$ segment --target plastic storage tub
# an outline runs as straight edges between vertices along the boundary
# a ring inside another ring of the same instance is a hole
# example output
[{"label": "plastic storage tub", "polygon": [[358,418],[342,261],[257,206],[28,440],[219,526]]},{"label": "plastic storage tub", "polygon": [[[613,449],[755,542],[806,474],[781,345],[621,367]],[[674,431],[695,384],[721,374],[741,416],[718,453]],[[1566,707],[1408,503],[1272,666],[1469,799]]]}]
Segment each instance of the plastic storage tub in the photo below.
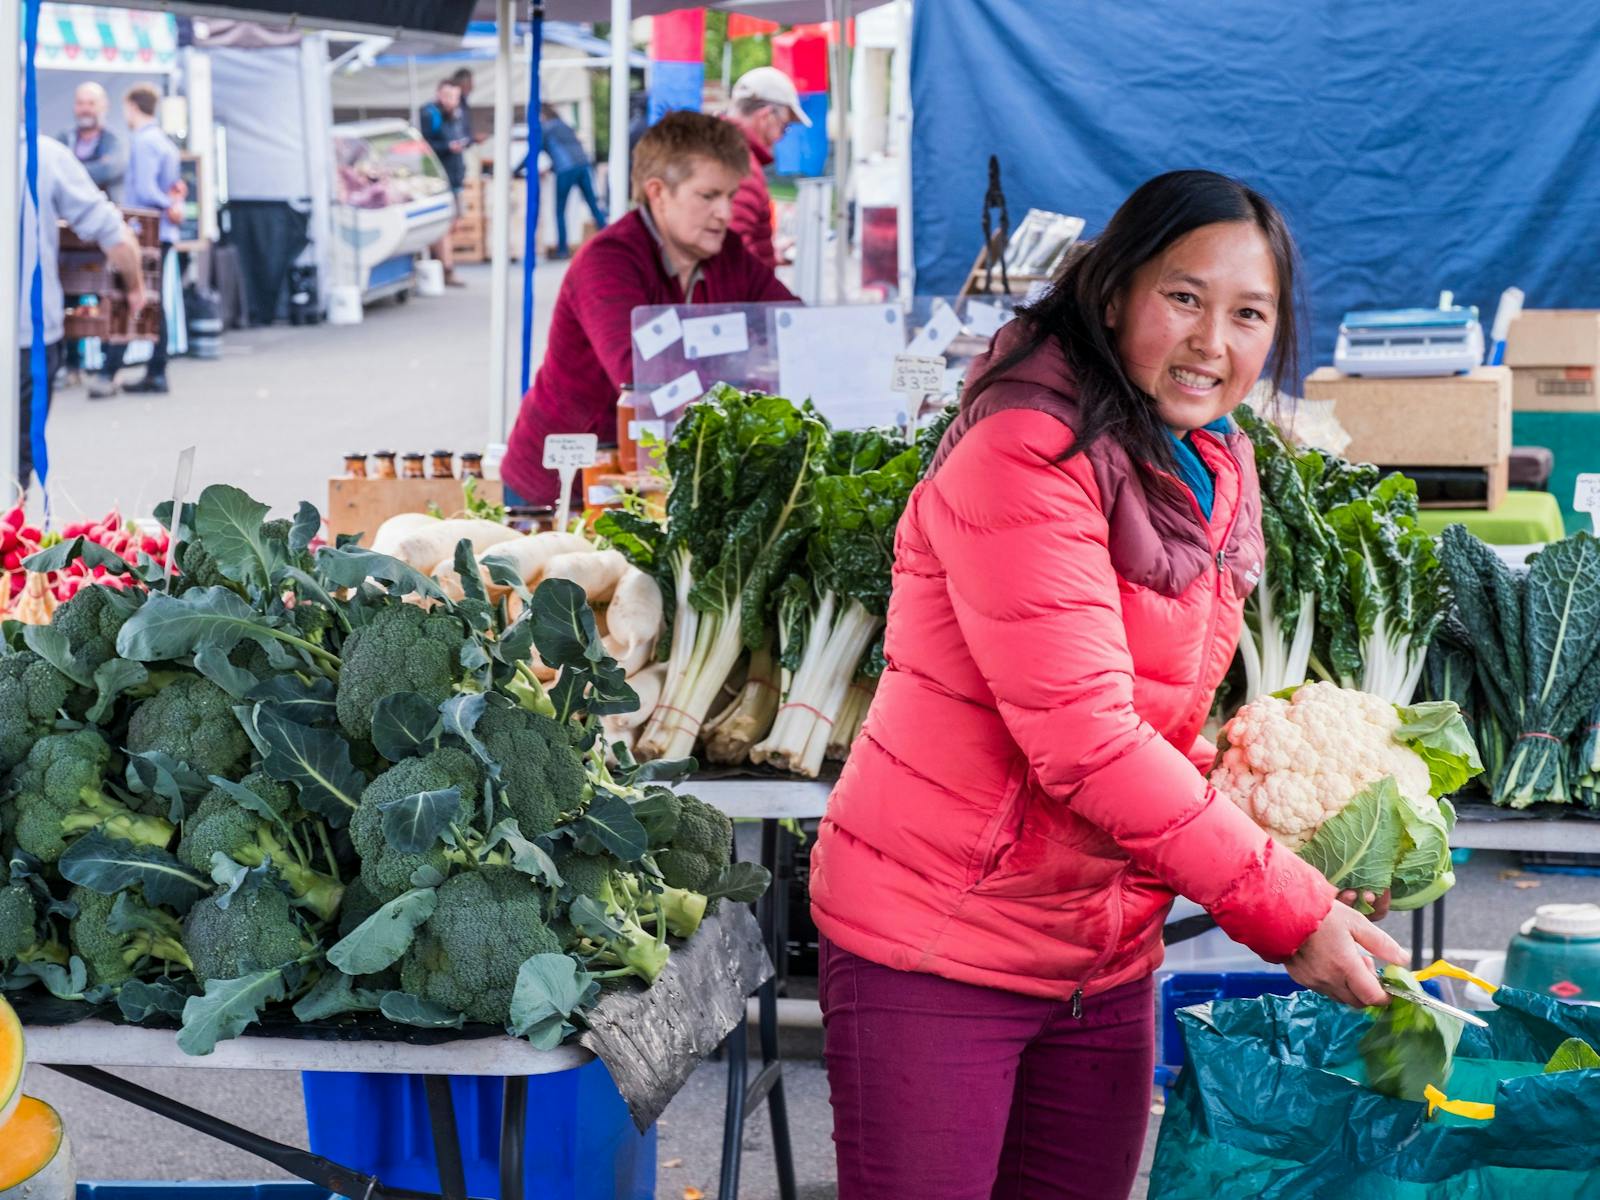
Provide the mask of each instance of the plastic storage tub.
[{"label": "plastic storage tub", "polygon": [[[650,1200],[655,1191],[656,1131],[639,1134],[605,1066],[597,1060],[574,1070],[530,1077],[525,1177],[526,1195],[544,1200]],[[397,1187],[423,1191],[439,1190],[424,1079],[407,1075],[307,1072],[302,1076],[311,1151]],[[499,1077],[460,1076],[450,1078],[468,1193],[481,1197],[499,1197],[498,1161],[504,1080]]]},{"label": "plastic storage tub", "polygon": [[1600,904],[1552,904],[1540,906],[1512,939],[1505,961],[1504,982],[1511,986],[1543,992],[1563,1000],[1590,1003],[1600,1001]]},{"label": "plastic storage tub", "polygon": [[103,1181],[99,1182],[79,1182],[76,1191],[76,1200],[331,1200],[331,1193],[310,1183],[281,1181],[258,1182]]}]

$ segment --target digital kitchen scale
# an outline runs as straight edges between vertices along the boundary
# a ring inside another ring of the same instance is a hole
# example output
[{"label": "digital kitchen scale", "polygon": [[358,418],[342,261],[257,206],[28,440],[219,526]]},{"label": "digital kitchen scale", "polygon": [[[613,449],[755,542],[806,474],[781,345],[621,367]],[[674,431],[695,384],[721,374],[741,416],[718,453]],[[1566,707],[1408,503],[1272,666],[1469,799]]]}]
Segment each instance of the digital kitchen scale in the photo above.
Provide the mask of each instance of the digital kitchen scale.
[{"label": "digital kitchen scale", "polygon": [[1476,307],[1441,307],[1346,312],[1339,329],[1333,365],[1344,374],[1377,377],[1441,376],[1469,372],[1484,361],[1485,342]]}]

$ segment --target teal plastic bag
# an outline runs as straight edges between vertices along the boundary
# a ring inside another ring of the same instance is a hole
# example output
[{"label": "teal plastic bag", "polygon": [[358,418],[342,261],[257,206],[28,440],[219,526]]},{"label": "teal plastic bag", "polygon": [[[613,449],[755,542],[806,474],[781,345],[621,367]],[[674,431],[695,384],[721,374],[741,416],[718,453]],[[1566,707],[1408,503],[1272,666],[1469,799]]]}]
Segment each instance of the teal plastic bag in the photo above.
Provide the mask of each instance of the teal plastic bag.
[{"label": "teal plastic bag", "polygon": [[1470,1120],[1439,1112],[1430,1120],[1425,1105],[1382,1096],[1361,1084],[1358,1045],[1371,1020],[1365,1014],[1308,992],[1200,1005],[1178,1013],[1188,1059],[1162,1121],[1150,1182],[1150,1200],[1213,1200],[1230,1195],[1275,1200],[1583,1200],[1600,1196],[1600,1069],[1540,1073],[1561,1042],[1575,1036],[1600,1048],[1600,1008],[1568,1005],[1539,994],[1501,987],[1486,1027],[1464,1029],[1447,1093],[1450,1098],[1494,1103],[1493,1120]]}]

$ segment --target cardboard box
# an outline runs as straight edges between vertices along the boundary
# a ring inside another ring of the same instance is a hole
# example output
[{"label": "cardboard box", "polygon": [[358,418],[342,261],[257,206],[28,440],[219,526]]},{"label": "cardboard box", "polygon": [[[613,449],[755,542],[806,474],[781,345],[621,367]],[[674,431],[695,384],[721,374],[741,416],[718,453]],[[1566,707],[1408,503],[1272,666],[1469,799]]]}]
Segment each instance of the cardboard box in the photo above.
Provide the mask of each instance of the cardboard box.
[{"label": "cardboard box", "polygon": [[[332,535],[361,534],[361,545],[370,547],[376,530],[387,518],[407,512],[427,512],[431,503],[447,516],[459,515],[466,510],[461,479],[389,479],[340,477],[329,479],[326,518]],[[498,480],[479,480],[475,490],[479,498],[492,504],[503,503],[503,485]]]},{"label": "cardboard box", "polygon": [[1465,375],[1413,378],[1380,378],[1345,375],[1327,366],[1316,371],[1304,381],[1306,399],[1334,401],[1336,418],[1352,437],[1344,457],[1385,466],[1490,467],[1509,461],[1511,440],[1512,374],[1507,367],[1480,367]]},{"label": "cardboard box", "polygon": [[1597,369],[1594,365],[1560,367],[1519,367],[1513,369],[1513,406],[1516,411],[1570,412],[1600,412],[1600,396],[1597,392]]},{"label": "cardboard box", "polygon": [[1510,367],[1541,367],[1600,366],[1600,310],[1527,310],[1512,323],[1508,332],[1505,362]]}]

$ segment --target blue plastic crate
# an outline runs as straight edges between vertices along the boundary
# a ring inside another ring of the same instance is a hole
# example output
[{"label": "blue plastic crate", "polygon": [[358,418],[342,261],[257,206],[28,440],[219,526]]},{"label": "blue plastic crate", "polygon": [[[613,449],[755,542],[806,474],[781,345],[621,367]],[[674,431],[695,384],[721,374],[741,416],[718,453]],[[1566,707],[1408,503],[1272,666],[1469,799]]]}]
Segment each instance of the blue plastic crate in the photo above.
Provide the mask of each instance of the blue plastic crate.
[{"label": "blue plastic crate", "polygon": [[130,1181],[78,1182],[76,1193],[77,1200],[165,1200],[169,1197],[179,1200],[330,1200],[331,1194],[324,1189],[305,1182],[220,1182]]},{"label": "blue plastic crate", "polygon": [[[597,1060],[575,1070],[530,1077],[525,1179],[526,1194],[545,1200],[651,1200],[655,1192],[656,1130],[639,1134],[605,1066]],[[436,1192],[439,1185],[423,1077],[404,1075],[309,1072],[302,1075],[311,1151],[398,1188]],[[504,1079],[497,1077],[458,1076],[450,1079],[468,1192],[474,1196],[499,1197],[498,1168]]]},{"label": "blue plastic crate", "polygon": [[1253,998],[1268,994],[1287,995],[1303,989],[1281,970],[1219,973],[1176,973],[1167,977],[1161,988],[1161,1052],[1158,1059],[1171,1077],[1165,1081],[1158,1077],[1157,1082],[1169,1086],[1187,1059],[1177,1019],[1178,1009],[1222,999]]}]

